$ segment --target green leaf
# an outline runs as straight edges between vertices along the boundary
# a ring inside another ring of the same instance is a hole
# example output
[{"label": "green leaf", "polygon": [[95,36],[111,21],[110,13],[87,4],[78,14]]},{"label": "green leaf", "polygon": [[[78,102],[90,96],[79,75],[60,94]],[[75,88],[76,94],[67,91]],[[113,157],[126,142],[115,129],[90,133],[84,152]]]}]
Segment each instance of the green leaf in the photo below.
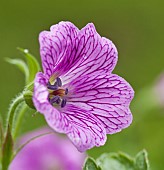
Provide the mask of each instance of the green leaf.
[{"label": "green leaf", "polygon": [[132,158],[126,154],[124,153],[111,153],[107,154],[104,154],[99,157],[96,161],[98,165],[103,169],[101,170],[134,170],[134,162]]},{"label": "green leaf", "polygon": [[110,153],[101,155],[96,161],[97,165],[99,165],[102,169],[103,170],[149,170],[149,164],[148,160],[147,153],[144,149],[143,151],[139,152],[135,158],[135,159],[126,154],[121,152],[117,153]]},{"label": "green leaf", "polygon": [[149,166],[148,155],[146,151],[147,150],[142,150],[144,151],[139,152],[136,157],[135,160],[135,169],[138,170],[149,170]]},{"label": "green leaf", "polygon": [[25,77],[25,79],[26,83],[27,83],[29,75],[29,71],[27,65],[23,60],[19,59],[15,59],[5,58],[5,59],[7,62],[16,66],[24,73]]},{"label": "green leaf", "polygon": [[84,166],[83,170],[101,170],[101,168],[100,167],[96,165],[95,160],[92,158],[87,158],[87,159]]},{"label": "green leaf", "polygon": [[26,84],[27,84],[33,81],[37,72],[39,72],[41,70],[40,67],[39,63],[38,62],[35,57],[31,54],[29,53],[27,49],[18,48],[18,49],[25,57],[26,58],[29,72],[29,76],[28,76]]},{"label": "green leaf", "polygon": [[11,133],[10,127],[8,124],[8,128],[4,143],[3,142],[2,151],[2,164],[3,170],[7,170],[11,160],[13,151],[13,139]]}]

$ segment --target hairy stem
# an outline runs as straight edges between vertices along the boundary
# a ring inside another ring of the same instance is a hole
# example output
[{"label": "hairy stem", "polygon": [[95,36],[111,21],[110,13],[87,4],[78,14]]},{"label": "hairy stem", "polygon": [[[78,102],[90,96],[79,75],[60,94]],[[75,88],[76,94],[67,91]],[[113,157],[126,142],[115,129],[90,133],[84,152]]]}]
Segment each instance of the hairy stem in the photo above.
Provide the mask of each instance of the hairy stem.
[{"label": "hairy stem", "polygon": [[12,133],[14,128],[14,121],[17,107],[20,106],[18,105],[24,101],[23,95],[22,94],[20,95],[15,98],[10,106],[7,119],[7,127],[5,135],[5,138],[3,142],[2,151],[2,169],[4,170],[8,170],[9,164],[10,164],[13,153],[13,146],[14,144],[13,137]]},{"label": "hairy stem", "polygon": [[9,125],[11,129],[11,131],[13,131],[13,127],[14,119],[16,111],[17,108],[20,103],[24,101],[23,95],[22,94],[18,96],[13,100],[13,101],[9,109],[7,123],[7,128],[9,123]]},{"label": "hairy stem", "polygon": [[24,102],[20,109],[19,114],[16,116],[18,116],[16,120],[15,127],[13,133],[13,138],[15,139],[17,136],[20,128],[19,128],[22,122],[23,116],[24,118],[24,113],[25,113],[28,107],[27,106]]}]

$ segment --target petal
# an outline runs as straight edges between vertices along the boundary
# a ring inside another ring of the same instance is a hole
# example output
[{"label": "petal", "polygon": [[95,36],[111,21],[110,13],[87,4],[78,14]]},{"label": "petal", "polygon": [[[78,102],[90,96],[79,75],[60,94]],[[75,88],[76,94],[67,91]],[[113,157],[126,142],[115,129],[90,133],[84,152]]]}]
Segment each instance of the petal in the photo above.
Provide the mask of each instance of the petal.
[{"label": "petal", "polygon": [[46,86],[47,82],[47,80],[43,74],[39,72],[40,73],[37,73],[34,84],[33,102],[37,111],[43,114],[47,120],[50,126],[53,126],[53,129],[58,132],[65,133],[69,131],[70,127],[68,120],[64,117],[66,116],[61,113],[54,107],[49,103],[48,98],[49,93]]},{"label": "petal", "polygon": [[68,22],[60,22],[59,24],[53,25],[50,29],[50,31],[45,31],[41,32],[39,36],[40,48],[40,53],[42,62],[43,70],[47,77],[49,77],[52,75],[54,68],[58,65],[68,52],[70,47],[70,44],[72,44],[73,39],[76,37],[78,30],[72,23]]},{"label": "petal", "polygon": [[115,46],[111,41],[106,38],[102,37],[97,33],[95,28],[93,24],[91,23],[87,25],[78,33],[76,40],[74,42],[74,46],[76,46],[72,49],[77,52],[71,52],[71,53],[75,54],[71,56],[67,56],[64,61],[65,62],[61,62],[62,66],[66,66],[66,68],[65,68],[67,72],[64,76],[63,81],[68,82],[82,75],[92,74],[96,73],[100,75],[103,74],[110,74],[113,70],[117,62],[118,54],[117,50]]},{"label": "petal", "polygon": [[[62,108],[61,114],[65,115],[66,118],[69,123],[69,131],[66,132],[66,133],[72,142],[77,148],[80,152],[84,152],[86,150],[91,148],[95,146],[99,146],[104,145],[104,144],[106,141],[106,133],[104,127],[102,128],[99,121],[94,115],[90,113],[86,110],[77,106],[75,106],[71,104],[67,104],[65,108],[63,110]],[[45,116],[46,119],[51,128],[55,129],[53,121],[54,123],[55,121],[55,117],[52,116],[55,114],[51,115],[47,113]]]},{"label": "petal", "polygon": [[120,131],[124,128],[128,127],[131,124],[132,120],[132,115],[129,108],[129,105],[134,95],[134,92],[131,86],[122,78],[118,76],[113,74],[109,75],[102,75],[100,76],[95,74],[93,77],[93,75],[89,75],[81,77],[78,78],[69,84],[70,88],[74,86],[74,90],[71,91],[72,95],[70,96],[69,97],[69,103],[87,110],[93,114],[99,121],[106,130],[107,135],[108,134],[112,134]]},{"label": "petal", "polygon": [[44,114],[46,120],[50,127],[54,129],[55,131],[68,134],[69,137],[73,143],[78,149],[81,152],[91,148],[94,146],[99,146],[104,144],[106,140],[106,136],[105,129],[100,126],[99,121],[95,116],[88,112],[88,111],[78,107],[71,104],[67,104],[63,109],[59,108],[58,109],[58,110],[49,103],[48,98],[48,92],[46,87],[47,81],[45,77],[42,73],[38,73],[36,76],[34,86],[34,90],[33,101],[36,108],[39,112]]}]

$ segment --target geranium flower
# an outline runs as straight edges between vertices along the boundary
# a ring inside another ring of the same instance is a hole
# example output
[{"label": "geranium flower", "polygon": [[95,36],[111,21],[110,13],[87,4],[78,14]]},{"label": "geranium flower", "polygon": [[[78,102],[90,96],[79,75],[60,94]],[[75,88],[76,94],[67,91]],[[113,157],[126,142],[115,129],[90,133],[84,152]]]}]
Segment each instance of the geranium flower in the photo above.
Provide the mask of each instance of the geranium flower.
[{"label": "geranium flower", "polygon": [[70,22],[60,22],[60,23],[51,27],[49,31],[42,31],[39,36],[41,60],[42,58],[43,73],[37,73],[34,83],[34,88],[33,101],[37,110],[44,115],[47,122],[51,128],[58,132],[67,134],[68,136],[79,151],[84,151],[93,147],[94,146],[99,146],[104,145],[106,138],[106,134],[112,134],[120,131],[124,128],[128,127],[132,120],[132,115],[130,111],[129,106],[134,94],[133,90],[129,84],[122,78],[112,73],[113,70],[117,62],[118,53],[116,48],[112,42],[106,38],[100,36],[92,23],[88,24],[82,29],[80,30]]},{"label": "geranium flower", "polygon": [[[9,168],[9,170],[81,170],[85,159],[86,155],[83,153],[78,152],[76,149],[68,139],[64,137],[59,136],[55,133],[47,134],[34,139],[25,146],[17,155],[12,162]],[[37,136],[48,132],[52,132],[50,129],[46,128],[42,128],[29,133],[25,135],[19,140],[18,145],[19,146],[25,143],[32,138]]]},{"label": "geranium flower", "polygon": [[153,100],[155,97],[156,102],[158,106],[164,108],[164,70],[158,77],[153,87]]}]

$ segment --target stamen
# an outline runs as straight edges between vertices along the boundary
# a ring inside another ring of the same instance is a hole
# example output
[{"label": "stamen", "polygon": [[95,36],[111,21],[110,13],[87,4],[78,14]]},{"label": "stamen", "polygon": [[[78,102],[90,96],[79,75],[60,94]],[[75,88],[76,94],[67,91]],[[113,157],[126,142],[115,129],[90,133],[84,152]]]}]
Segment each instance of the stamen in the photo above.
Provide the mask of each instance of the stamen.
[{"label": "stamen", "polygon": [[51,99],[50,100],[51,105],[52,104],[57,102],[59,98],[59,96],[55,96]]},{"label": "stamen", "polygon": [[60,97],[59,97],[56,102],[58,104],[60,104],[61,100]]},{"label": "stamen", "polygon": [[58,88],[57,84],[55,82],[54,85],[52,85],[49,83],[48,82],[47,87],[48,89],[53,90],[57,90]]},{"label": "stamen", "polygon": [[65,99],[63,99],[61,103],[61,106],[62,108],[65,107],[67,100]]},{"label": "stamen", "polygon": [[60,78],[58,76],[55,81],[55,78],[53,81],[49,80],[48,84],[47,82],[47,87],[49,91],[49,95],[48,99],[51,105],[54,105],[52,106],[56,107],[56,104],[61,106],[61,108],[65,107],[67,102],[67,100],[65,98],[63,99],[64,96],[68,94],[68,88],[64,89],[60,87],[62,87],[62,82]]},{"label": "stamen", "polygon": [[65,95],[69,94],[68,93],[68,88],[66,88],[65,91]]},{"label": "stamen", "polygon": [[62,82],[60,78],[58,77],[56,78],[57,84],[60,88],[62,86]]}]

